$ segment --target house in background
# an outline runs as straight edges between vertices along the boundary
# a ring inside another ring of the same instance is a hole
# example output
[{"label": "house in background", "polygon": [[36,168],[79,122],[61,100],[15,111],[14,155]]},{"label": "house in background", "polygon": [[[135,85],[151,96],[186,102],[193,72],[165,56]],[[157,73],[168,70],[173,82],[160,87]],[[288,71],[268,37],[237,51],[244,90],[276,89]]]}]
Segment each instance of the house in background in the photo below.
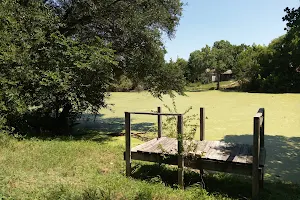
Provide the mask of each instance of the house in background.
[{"label": "house in background", "polygon": [[[227,81],[232,79],[233,77],[233,75],[232,70],[229,70],[225,71],[225,72],[221,74],[220,79],[220,81]],[[206,71],[209,75],[210,76],[210,80],[213,82],[217,82],[218,81],[218,77],[214,69],[210,70],[211,69],[207,69]]]}]

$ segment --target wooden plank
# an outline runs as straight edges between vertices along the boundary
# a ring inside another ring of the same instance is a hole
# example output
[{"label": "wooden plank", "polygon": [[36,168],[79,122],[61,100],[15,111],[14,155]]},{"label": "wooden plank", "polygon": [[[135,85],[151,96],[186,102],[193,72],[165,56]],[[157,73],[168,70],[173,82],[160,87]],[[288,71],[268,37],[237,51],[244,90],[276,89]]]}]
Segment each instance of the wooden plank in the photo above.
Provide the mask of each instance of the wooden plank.
[{"label": "wooden plank", "polygon": [[204,154],[203,158],[207,159],[207,156],[211,147],[211,144],[214,142],[212,141],[208,141],[207,140],[206,145],[203,151],[204,153]]},{"label": "wooden plank", "polygon": [[159,141],[160,142],[153,145],[147,149],[147,152],[156,153],[162,153],[162,149],[165,145],[166,147],[167,141],[168,143],[169,138],[165,138],[167,139],[162,139]]},{"label": "wooden plank", "polygon": [[159,140],[160,139],[154,138],[156,139],[153,139],[147,142],[137,146],[132,149],[132,151],[142,151],[143,149],[153,145],[153,144]]},{"label": "wooden plank", "polygon": [[158,141],[164,138],[159,138],[161,139],[152,140],[151,142],[147,142],[144,146],[142,146],[136,150],[139,152],[146,152],[143,150],[145,150],[152,147],[154,144],[160,142]]},{"label": "wooden plank", "polygon": [[174,155],[178,153],[178,151],[177,140],[172,138],[173,140],[173,141],[170,145],[169,147],[168,145],[169,153],[170,154]]},{"label": "wooden plank", "polygon": [[244,144],[240,145],[240,150],[239,152],[235,157],[233,161],[234,162],[243,163],[247,163],[248,149],[248,145]]},{"label": "wooden plank", "polygon": [[205,138],[205,112],[204,108],[200,108],[200,141],[203,141]]},{"label": "wooden plank", "polygon": [[197,157],[198,156],[201,156],[202,154],[203,153],[208,141],[198,141],[198,145],[195,153]]},{"label": "wooden plank", "polygon": [[155,139],[153,139],[149,141],[139,145],[131,149],[132,152],[135,151],[141,150],[142,149],[147,146],[148,146],[158,140],[157,139],[156,137]]},{"label": "wooden plank", "polygon": [[227,150],[224,142],[219,141],[218,145],[215,146],[213,154],[210,154],[209,157],[210,159],[215,160],[226,161],[230,154],[228,150]]},{"label": "wooden plank", "polygon": [[220,150],[218,158],[215,158],[220,161],[225,161],[229,158],[231,150],[232,150],[232,144],[230,143],[226,143],[222,141],[221,140],[219,147],[218,147]]},{"label": "wooden plank", "polygon": [[[214,160],[209,160],[187,156],[189,157],[185,157],[185,166],[188,167],[195,169],[203,168],[204,169],[223,172],[239,174],[250,176],[251,176],[252,172],[252,165],[234,163],[230,162],[222,162]],[[177,155],[170,155],[165,157],[160,155],[161,154],[150,154],[139,152],[133,152],[132,155],[132,159],[153,162],[159,162],[172,165],[178,165],[178,159]]]},{"label": "wooden plank", "polygon": [[[162,115],[159,115],[158,116],[158,138],[161,138],[162,136]],[[159,114],[161,113],[161,107],[158,107],[157,111],[158,113]]]},{"label": "wooden plank", "polygon": [[219,145],[220,141],[212,141],[211,145],[210,143],[210,148],[205,157],[208,159],[213,159],[211,157],[218,151],[216,149]]},{"label": "wooden plank", "polygon": [[163,137],[158,139],[152,143],[149,144],[142,149],[139,149],[138,152],[141,151],[139,152],[144,152],[151,153],[151,149],[156,148],[158,144],[162,143],[164,140],[167,140],[167,137]]},{"label": "wooden plank", "polygon": [[227,162],[233,162],[234,159],[237,154],[239,153],[240,149],[238,144],[234,144],[234,142],[231,147],[230,154],[226,161]]},{"label": "wooden plank", "polygon": [[167,142],[164,144],[163,149],[164,153],[167,154],[176,154],[177,152],[177,140],[174,138],[168,138]]},{"label": "wooden plank", "polygon": [[125,113],[125,129],[126,145],[126,152],[125,156],[126,162],[126,176],[130,176],[131,174],[131,126],[130,113],[126,112]]},{"label": "wooden plank", "polygon": [[183,148],[183,115],[179,115],[177,118],[177,123],[178,141],[178,183],[179,187],[183,189],[184,187],[184,165]]}]

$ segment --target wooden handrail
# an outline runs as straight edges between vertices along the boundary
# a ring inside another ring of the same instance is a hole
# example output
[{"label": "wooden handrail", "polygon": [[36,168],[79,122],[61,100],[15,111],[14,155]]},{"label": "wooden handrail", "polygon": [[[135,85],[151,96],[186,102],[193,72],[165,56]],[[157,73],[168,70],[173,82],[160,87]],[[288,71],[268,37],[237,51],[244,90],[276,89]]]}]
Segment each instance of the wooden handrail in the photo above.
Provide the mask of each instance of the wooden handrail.
[{"label": "wooden handrail", "polygon": [[146,112],[127,112],[131,114],[142,115],[154,115],[169,116],[178,116],[183,114],[171,113],[160,113]]}]

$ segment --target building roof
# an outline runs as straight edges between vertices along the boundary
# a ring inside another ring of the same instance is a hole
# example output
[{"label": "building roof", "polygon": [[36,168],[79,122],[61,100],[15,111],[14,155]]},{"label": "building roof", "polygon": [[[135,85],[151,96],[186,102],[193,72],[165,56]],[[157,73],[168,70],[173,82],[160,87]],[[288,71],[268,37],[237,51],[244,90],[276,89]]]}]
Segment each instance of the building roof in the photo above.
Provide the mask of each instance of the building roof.
[{"label": "building roof", "polygon": [[232,74],[232,70],[228,70],[223,73],[221,74],[229,74],[227,75]]},{"label": "building roof", "polygon": [[[232,70],[228,70],[223,73],[221,74],[225,75],[229,75],[233,74]],[[206,73],[214,73],[215,71],[215,69],[208,69],[210,68],[206,69]]]}]

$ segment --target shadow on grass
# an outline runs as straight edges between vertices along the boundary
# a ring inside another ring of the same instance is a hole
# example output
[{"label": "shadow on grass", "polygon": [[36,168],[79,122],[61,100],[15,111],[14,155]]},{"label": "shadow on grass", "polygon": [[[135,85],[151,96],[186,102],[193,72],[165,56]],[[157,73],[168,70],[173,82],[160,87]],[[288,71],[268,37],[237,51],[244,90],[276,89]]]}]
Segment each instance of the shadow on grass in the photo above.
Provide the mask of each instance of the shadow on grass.
[{"label": "shadow on grass", "polygon": [[[93,130],[100,131],[107,134],[118,134],[124,131],[125,122],[125,118],[117,118],[119,117],[113,118],[105,118],[103,114],[97,116],[88,114],[84,114],[81,118],[76,121],[80,124],[74,128],[80,130]],[[154,126],[154,123],[134,123],[136,124],[131,124],[131,129],[137,132],[146,132]]]},{"label": "shadow on grass", "polygon": [[[244,92],[246,91],[242,91],[239,87],[234,87],[230,88],[221,88],[217,91],[226,92]],[[212,88],[202,89],[197,88],[195,89],[188,89],[184,92],[205,92],[209,91],[216,90],[216,87],[210,87]]]},{"label": "shadow on grass", "polygon": [[[300,137],[291,137],[277,136],[265,135],[265,146],[267,151],[266,164],[266,179],[289,181],[300,184]],[[249,134],[250,135],[229,135],[225,136],[223,140],[226,142],[253,144],[252,143],[253,136]]]},{"label": "shadow on grass", "polygon": [[[76,126],[74,133],[74,135],[82,139],[92,139],[96,136],[102,136],[113,137],[120,136],[124,135],[125,125],[125,118],[105,118],[104,115],[89,115],[85,114],[76,122],[80,123]],[[135,123],[131,124],[131,130],[134,132],[142,133],[146,133],[153,128],[154,124],[155,123],[150,123],[146,122],[144,123]]]},{"label": "shadow on grass", "polygon": [[[27,136],[28,139],[33,137],[44,140],[60,140],[64,141],[81,140],[88,140],[100,142],[105,142],[112,141],[114,137],[123,136],[124,134],[125,119],[116,117],[111,118],[107,118],[102,114],[95,115],[89,114],[83,114],[78,120],[77,118],[76,124],[73,128],[71,135],[57,136],[53,136],[50,132],[49,134],[45,133],[44,135],[40,136]],[[141,133],[145,133],[152,129],[155,123],[134,123],[130,125],[133,132]]]},{"label": "shadow on grass", "polygon": [[[223,196],[227,196],[231,198],[238,199],[251,199],[251,178],[244,176],[234,175],[223,173],[206,173],[202,181],[201,177],[197,170],[185,170],[185,178],[184,176],[185,188],[187,189],[195,186],[202,187],[204,181],[205,189],[211,194],[220,194]],[[133,178],[146,181],[152,183],[162,183],[168,186],[173,188],[177,188],[177,169],[178,168],[164,165],[159,166],[158,164],[147,164],[145,165],[137,165],[132,175]],[[265,187],[261,194],[261,199],[274,199],[279,200],[283,199],[288,200],[292,200],[299,199],[300,195],[300,189],[299,185],[288,183],[276,181],[269,180],[265,182]]]}]

